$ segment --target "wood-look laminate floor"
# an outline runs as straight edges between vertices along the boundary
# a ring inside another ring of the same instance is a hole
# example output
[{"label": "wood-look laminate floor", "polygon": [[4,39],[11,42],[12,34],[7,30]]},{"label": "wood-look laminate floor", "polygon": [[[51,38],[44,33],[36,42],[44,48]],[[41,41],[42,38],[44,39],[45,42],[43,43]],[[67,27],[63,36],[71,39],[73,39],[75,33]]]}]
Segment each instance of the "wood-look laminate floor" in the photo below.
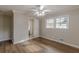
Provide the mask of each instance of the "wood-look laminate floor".
[{"label": "wood-look laminate floor", "polygon": [[40,38],[34,38],[36,39],[29,40],[29,41],[18,44],[14,45],[9,41],[4,42],[0,42],[0,53],[59,53],[68,52],[66,53],[73,52],[71,53],[75,52],[76,53],[77,52],[78,54],[79,50],[79,49],[74,48],[69,46],[64,45],[56,42],[47,40],[48,39]]}]

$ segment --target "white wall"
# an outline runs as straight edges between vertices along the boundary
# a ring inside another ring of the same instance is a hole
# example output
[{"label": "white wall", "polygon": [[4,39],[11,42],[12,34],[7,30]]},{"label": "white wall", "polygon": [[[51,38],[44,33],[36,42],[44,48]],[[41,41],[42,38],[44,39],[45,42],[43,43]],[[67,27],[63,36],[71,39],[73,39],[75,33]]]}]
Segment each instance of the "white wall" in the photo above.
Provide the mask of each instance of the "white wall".
[{"label": "white wall", "polygon": [[[40,24],[41,22],[40,26],[41,30],[40,28],[40,36],[46,38],[48,38],[52,40],[60,41],[59,39],[65,39],[63,40],[65,44],[66,43],[67,43],[71,45],[78,46],[79,48],[79,9],[76,10],[68,11],[61,13],[57,13],[54,15],[49,16],[45,18],[41,19]],[[51,29],[46,29],[45,26],[45,20],[48,18],[56,17],[59,16],[63,15],[61,16],[65,15],[69,15],[69,29],[67,30]],[[61,42],[62,42],[63,41],[61,41]]]},{"label": "white wall", "polygon": [[0,41],[3,41],[11,39],[10,38],[10,20],[11,20],[10,16],[4,15],[0,15]]},{"label": "white wall", "polygon": [[13,21],[14,24],[12,25],[14,26],[13,33],[13,40],[14,38],[13,43],[15,44],[23,41],[28,40],[28,31],[27,27],[28,25],[27,20],[28,20],[26,15],[25,15],[21,12],[17,11],[13,11],[14,14]]},{"label": "white wall", "polygon": [[25,12],[19,11],[17,11],[13,10],[13,42],[14,44],[23,42],[29,40],[29,31],[28,30],[29,24],[28,24],[30,19],[33,19],[34,21],[34,27],[33,29],[34,33],[33,31],[34,37],[39,37],[39,20],[32,16],[28,16],[30,15],[23,13]]}]

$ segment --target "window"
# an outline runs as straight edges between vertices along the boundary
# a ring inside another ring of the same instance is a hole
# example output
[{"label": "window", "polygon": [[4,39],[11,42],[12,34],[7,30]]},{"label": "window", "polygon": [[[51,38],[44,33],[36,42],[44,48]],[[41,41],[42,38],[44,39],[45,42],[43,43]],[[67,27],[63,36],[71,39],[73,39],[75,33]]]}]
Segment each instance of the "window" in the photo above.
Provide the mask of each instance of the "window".
[{"label": "window", "polygon": [[46,28],[50,28],[63,29],[68,29],[69,21],[69,16],[59,16],[61,17],[57,17],[52,19],[47,19],[46,22]]},{"label": "window", "polygon": [[68,19],[69,21],[69,17],[66,16],[62,17],[64,16],[56,18],[56,28],[65,29],[69,28],[68,27],[68,21],[69,23]]},{"label": "window", "polygon": [[54,19],[47,19],[46,22],[46,28],[54,28]]}]

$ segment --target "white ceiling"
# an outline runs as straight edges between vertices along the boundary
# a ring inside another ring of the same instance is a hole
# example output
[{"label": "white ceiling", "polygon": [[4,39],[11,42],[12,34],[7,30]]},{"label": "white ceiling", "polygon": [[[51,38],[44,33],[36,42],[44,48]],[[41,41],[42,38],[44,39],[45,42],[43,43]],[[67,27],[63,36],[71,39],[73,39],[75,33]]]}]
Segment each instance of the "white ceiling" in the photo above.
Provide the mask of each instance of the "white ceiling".
[{"label": "white ceiling", "polygon": [[[0,5],[0,11],[5,12],[13,10],[17,10],[21,11],[28,12],[28,11],[33,12],[32,9],[36,7],[35,5]],[[79,6],[77,5],[45,5],[45,9],[50,10],[51,10],[52,13],[57,12],[69,10],[79,8]]]}]

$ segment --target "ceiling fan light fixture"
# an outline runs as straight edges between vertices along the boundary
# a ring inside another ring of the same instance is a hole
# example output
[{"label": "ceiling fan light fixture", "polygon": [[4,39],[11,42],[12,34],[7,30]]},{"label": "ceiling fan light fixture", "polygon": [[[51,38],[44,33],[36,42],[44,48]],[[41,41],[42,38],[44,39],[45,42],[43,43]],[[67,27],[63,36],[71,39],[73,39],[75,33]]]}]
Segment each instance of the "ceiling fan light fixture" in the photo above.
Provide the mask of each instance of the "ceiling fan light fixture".
[{"label": "ceiling fan light fixture", "polygon": [[49,13],[49,10],[45,9],[45,5],[36,5],[36,7],[37,8],[33,9],[34,13],[34,15],[39,16],[43,16],[47,14],[48,11]]},{"label": "ceiling fan light fixture", "polygon": [[39,11],[35,12],[35,15],[40,16],[44,16],[45,14],[44,10],[43,12],[37,12]]}]

